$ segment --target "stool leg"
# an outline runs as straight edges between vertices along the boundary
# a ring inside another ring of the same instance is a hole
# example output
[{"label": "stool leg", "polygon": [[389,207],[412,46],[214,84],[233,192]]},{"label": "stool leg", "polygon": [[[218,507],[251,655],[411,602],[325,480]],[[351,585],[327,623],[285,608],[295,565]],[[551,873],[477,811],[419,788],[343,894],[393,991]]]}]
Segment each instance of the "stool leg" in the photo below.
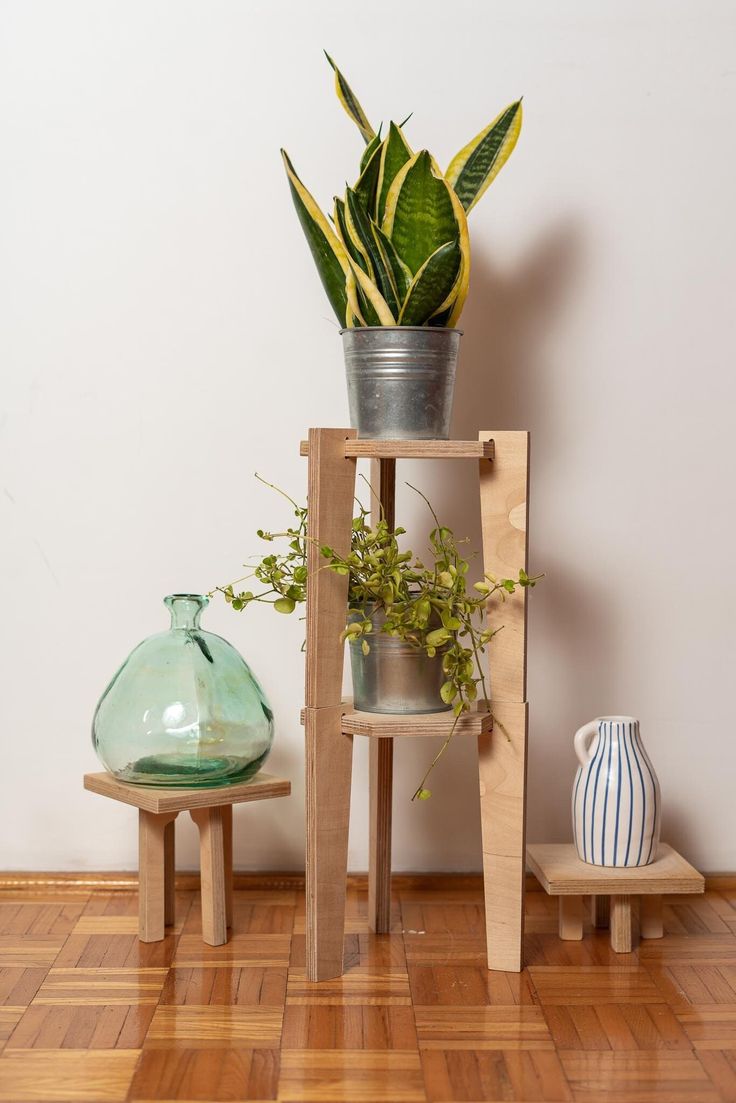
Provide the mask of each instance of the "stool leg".
[{"label": "stool leg", "polygon": [[631,895],[610,895],[610,926],[611,948],[618,953],[629,953],[632,949],[631,911]]},{"label": "stool leg", "polygon": [[232,928],[233,917],[233,805],[222,806],[224,867],[225,895],[226,924],[228,928]]},{"label": "stool leg", "polygon": [[663,938],[662,895],[642,895],[640,899],[640,937],[645,939]]},{"label": "stool leg", "polygon": [[226,914],[222,807],[211,807],[202,809],[190,810],[190,815],[199,828],[200,838],[201,894],[203,940],[210,945],[217,946],[227,942],[227,925]]},{"label": "stool leg", "polygon": [[175,819],[175,813],[157,814],[140,809],[139,814],[139,938],[145,942],[161,941],[165,936],[166,890],[165,834],[167,826]]},{"label": "stool leg", "polygon": [[595,895],[591,897],[591,918],[595,928],[604,929],[609,927],[609,897],[605,895]]},{"label": "stool leg", "polygon": [[390,930],[391,914],[391,845],[393,766],[393,739],[374,737],[369,740],[369,801],[370,805],[368,915],[370,929],[377,933],[386,933]]},{"label": "stool leg", "polygon": [[559,900],[559,937],[563,940],[581,940],[583,936],[583,901],[581,896],[574,896],[560,895]]},{"label": "stool leg", "polygon": [[166,825],[164,832],[164,866],[165,922],[167,926],[174,925],[175,921],[175,819]]}]

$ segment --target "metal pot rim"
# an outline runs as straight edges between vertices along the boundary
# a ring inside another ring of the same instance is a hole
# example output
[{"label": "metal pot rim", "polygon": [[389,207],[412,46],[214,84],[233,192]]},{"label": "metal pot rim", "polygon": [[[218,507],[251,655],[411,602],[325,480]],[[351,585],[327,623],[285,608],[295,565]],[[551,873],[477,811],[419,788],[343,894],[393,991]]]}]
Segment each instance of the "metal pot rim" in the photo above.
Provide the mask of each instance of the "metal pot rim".
[{"label": "metal pot rim", "polygon": [[397,332],[446,333],[453,333],[463,336],[464,331],[456,327],[406,326],[395,325],[393,326],[372,326],[344,327],[339,330],[340,335],[347,333],[358,333],[364,331],[369,331],[373,332],[380,331],[395,333]]}]

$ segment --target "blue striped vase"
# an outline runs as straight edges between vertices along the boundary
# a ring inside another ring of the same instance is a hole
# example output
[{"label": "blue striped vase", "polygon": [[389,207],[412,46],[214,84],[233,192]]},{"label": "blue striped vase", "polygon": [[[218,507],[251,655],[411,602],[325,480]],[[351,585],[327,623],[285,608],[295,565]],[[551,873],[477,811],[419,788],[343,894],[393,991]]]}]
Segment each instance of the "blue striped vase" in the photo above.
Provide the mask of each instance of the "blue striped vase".
[{"label": "blue striped vase", "polygon": [[644,866],[655,860],[658,846],[661,814],[660,788],[655,772],[641,741],[638,719],[624,716],[610,716],[597,719],[579,729],[573,742],[580,763],[573,786],[572,809],[575,845],[580,860],[593,865],[616,867]]}]

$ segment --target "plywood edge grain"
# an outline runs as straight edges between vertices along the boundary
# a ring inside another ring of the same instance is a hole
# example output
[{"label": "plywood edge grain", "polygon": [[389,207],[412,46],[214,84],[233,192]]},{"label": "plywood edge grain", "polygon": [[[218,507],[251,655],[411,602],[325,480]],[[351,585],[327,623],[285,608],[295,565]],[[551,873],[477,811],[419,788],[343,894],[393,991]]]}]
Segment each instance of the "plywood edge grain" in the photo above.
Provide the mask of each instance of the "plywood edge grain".
[{"label": "plywood edge grain", "polygon": [[[396,459],[412,458],[417,459],[427,458],[438,459],[485,459],[492,460],[494,456],[494,443],[492,439],[479,441],[435,440],[390,440],[354,439],[345,441],[344,457],[349,458]],[[300,454],[303,458],[309,455],[309,441],[303,440],[300,444]]]}]

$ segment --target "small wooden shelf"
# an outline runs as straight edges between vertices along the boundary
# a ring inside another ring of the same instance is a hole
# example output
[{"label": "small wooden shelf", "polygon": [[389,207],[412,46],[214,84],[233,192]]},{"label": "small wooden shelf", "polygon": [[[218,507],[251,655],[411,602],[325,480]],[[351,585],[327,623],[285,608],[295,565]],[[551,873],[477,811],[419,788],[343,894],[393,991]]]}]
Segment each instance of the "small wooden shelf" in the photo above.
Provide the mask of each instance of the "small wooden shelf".
[{"label": "small wooden shelf", "polygon": [[216,787],[181,788],[173,787],[155,787],[127,784],[106,772],[84,774],[84,789],[156,814],[186,811],[215,806],[223,806],[290,795],[291,789],[290,781],[260,771],[251,781]]},{"label": "small wooden shelf", "polygon": [[640,938],[655,939],[663,937],[662,895],[703,893],[704,877],[668,844],[660,843],[655,861],[645,866],[633,867],[606,867],[591,865],[580,860],[573,844],[529,844],[526,849],[528,864],[546,892],[559,898],[559,937],[566,941],[578,941],[583,938],[584,916],[584,897],[590,896],[593,923],[595,927],[610,927],[611,949],[617,953],[630,953],[634,947],[632,919],[632,905],[638,904]]},{"label": "small wooden shelf", "polygon": [[591,895],[630,894],[634,895],[657,894],[679,894],[702,893],[704,889],[704,877],[668,844],[660,843],[656,860],[648,865],[630,868],[597,866],[585,863],[578,858],[573,844],[529,844],[526,849],[528,865],[549,895]]},{"label": "small wooden shelf", "polygon": [[[346,439],[344,454],[346,458],[393,459],[416,458],[439,458],[494,459],[494,440],[480,441],[436,440],[398,440]],[[309,441],[300,441],[300,455],[304,457],[309,455]]]},{"label": "small wooden shelf", "polygon": [[[447,737],[452,729],[454,718],[451,711],[426,714],[383,714],[363,712],[353,709],[351,700],[347,700],[342,703],[345,710],[342,717],[342,731],[346,734],[386,738],[405,737],[423,737],[434,736]],[[490,713],[478,710],[463,714],[460,718],[455,729],[454,736],[472,735],[476,736],[492,730],[492,717]],[[301,711],[301,723],[305,723],[305,710]]]}]

